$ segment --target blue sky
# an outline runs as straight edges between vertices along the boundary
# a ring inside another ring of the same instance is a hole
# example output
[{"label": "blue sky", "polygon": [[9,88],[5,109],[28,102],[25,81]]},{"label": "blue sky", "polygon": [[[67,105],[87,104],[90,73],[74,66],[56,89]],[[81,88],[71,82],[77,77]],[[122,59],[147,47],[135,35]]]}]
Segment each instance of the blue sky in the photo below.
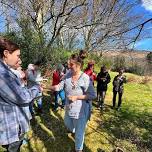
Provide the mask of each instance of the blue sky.
[{"label": "blue sky", "polygon": [[[148,50],[152,51],[152,22],[151,23],[147,23],[149,24],[145,25],[144,29],[147,30],[144,32],[147,32],[151,38],[145,38],[141,40],[136,42],[135,47],[135,49],[140,50]],[[146,19],[148,19],[152,18],[152,0],[141,0],[141,5],[138,5],[134,10],[134,12],[139,12],[144,15],[144,20],[142,21],[146,21]]]}]

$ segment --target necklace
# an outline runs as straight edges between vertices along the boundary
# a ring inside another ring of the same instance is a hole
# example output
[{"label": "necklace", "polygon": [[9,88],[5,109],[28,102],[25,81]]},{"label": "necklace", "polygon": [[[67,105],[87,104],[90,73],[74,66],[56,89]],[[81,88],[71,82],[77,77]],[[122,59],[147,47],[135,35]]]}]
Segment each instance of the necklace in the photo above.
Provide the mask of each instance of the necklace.
[{"label": "necklace", "polygon": [[72,90],[76,89],[77,83],[80,78],[82,74],[82,72],[80,72],[80,73],[76,75],[71,77]]}]

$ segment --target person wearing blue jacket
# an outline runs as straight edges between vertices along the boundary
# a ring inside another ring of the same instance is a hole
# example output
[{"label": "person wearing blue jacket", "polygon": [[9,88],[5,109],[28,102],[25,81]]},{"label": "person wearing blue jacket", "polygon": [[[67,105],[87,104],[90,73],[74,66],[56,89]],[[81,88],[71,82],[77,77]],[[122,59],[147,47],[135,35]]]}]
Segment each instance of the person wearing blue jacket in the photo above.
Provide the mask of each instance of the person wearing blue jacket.
[{"label": "person wearing blue jacket", "polygon": [[27,108],[31,102],[36,96],[39,91],[39,87],[36,85],[29,89],[26,89],[28,88],[22,86],[20,79],[12,72],[11,68],[16,70],[16,68],[21,61],[20,56],[20,51],[19,46],[11,41],[4,38],[0,38],[0,145],[1,145],[5,148],[6,148],[7,152],[18,152],[20,151],[20,147],[22,144],[23,137],[25,133],[29,130],[29,119],[26,106]]}]

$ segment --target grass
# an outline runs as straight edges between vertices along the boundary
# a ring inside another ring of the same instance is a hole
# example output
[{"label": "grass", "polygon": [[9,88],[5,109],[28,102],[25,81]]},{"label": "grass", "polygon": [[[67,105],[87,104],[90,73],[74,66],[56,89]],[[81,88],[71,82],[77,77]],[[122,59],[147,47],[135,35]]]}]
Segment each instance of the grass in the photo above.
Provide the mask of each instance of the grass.
[{"label": "grass", "polygon": [[[112,99],[112,83],[109,84],[109,88],[107,93],[105,102],[106,106],[103,112],[97,109],[97,104],[95,100],[93,103],[93,111],[91,119],[88,123],[85,138],[84,152],[99,152],[103,151],[108,152],[112,152],[116,147],[120,147],[126,152],[152,152],[152,81],[147,84],[141,84],[133,81],[125,84],[125,91],[123,97],[122,109],[119,112],[115,110],[111,109]],[[72,136],[67,135],[63,120],[64,115],[64,111],[60,109],[57,113],[52,111],[52,100],[47,92],[44,97],[44,113],[40,116],[36,116],[35,120],[31,122],[31,130],[28,135],[29,140],[27,144],[22,146],[21,152],[70,152],[74,147],[74,140]],[[129,77],[133,77],[138,80],[141,77],[131,74],[125,74]],[[112,79],[117,73],[111,72]]]}]

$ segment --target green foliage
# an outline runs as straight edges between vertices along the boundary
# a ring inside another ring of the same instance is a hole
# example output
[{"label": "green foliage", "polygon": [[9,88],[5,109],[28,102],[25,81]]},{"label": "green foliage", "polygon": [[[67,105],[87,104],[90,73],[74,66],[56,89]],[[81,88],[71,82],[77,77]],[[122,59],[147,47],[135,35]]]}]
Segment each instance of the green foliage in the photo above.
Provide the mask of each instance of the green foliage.
[{"label": "green foliage", "polygon": [[113,71],[117,71],[121,68],[125,68],[126,66],[126,64],[125,57],[121,56],[118,56],[114,58],[112,69]]},{"label": "green foliage", "polygon": [[112,61],[112,60],[106,57],[100,56],[92,52],[93,53],[89,53],[88,59],[87,62],[90,60],[94,60],[95,62],[95,66],[98,70],[99,71],[101,66],[105,65],[108,69],[111,69]]},{"label": "green foliage", "polygon": [[144,75],[145,71],[145,68],[140,66],[136,63],[135,62],[132,66],[126,67],[126,70],[124,71],[131,73],[133,73],[139,75]]},{"label": "green foliage", "polygon": [[19,45],[21,49],[22,67],[26,69],[29,63],[33,63],[34,60],[37,59],[44,57],[46,61],[43,66],[46,67],[47,64],[49,67],[52,67],[59,62],[60,63],[66,62],[67,60],[67,59],[71,53],[71,51],[68,51],[62,48],[54,47],[45,47],[47,46],[43,43],[45,42],[40,41],[40,37],[32,30],[28,24],[26,20],[22,21],[24,22],[21,22],[20,26],[26,26],[26,28],[22,28],[22,31],[17,31],[19,32],[14,31],[7,33],[1,33],[1,36],[5,37],[11,40]]},{"label": "green foliage", "polygon": [[151,63],[152,63],[152,52],[151,52],[147,54],[147,61]]}]

